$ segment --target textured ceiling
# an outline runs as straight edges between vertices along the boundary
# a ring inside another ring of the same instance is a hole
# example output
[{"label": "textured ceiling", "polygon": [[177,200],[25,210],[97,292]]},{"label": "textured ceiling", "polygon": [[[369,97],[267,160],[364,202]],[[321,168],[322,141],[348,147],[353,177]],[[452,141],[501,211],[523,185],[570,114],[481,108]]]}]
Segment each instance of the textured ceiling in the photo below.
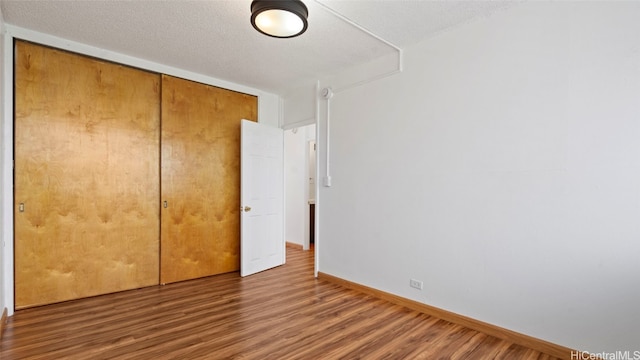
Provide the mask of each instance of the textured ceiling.
[{"label": "textured ceiling", "polygon": [[279,94],[333,74],[352,66],[366,62],[394,51],[391,47],[351,25],[331,12],[330,8],[397,46],[403,47],[421,40],[448,28],[485,16],[511,5],[508,1],[319,0],[305,0],[309,13],[309,29],[302,36],[290,39],[277,39],[264,36],[253,29],[249,22],[251,0],[72,0],[0,0],[0,4],[4,21],[8,24],[49,34],[82,43]]}]

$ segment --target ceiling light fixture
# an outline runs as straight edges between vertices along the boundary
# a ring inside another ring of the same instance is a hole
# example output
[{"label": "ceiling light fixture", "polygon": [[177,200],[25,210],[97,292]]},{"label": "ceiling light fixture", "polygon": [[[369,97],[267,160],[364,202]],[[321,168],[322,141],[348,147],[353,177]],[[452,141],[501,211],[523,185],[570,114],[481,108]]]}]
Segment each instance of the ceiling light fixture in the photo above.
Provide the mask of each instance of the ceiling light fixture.
[{"label": "ceiling light fixture", "polygon": [[253,0],[251,4],[251,23],[256,30],[268,36],[279,38],[290,38],[300,35],[306,31],[308,24],[307,25],[308,9],[301,0]]}]

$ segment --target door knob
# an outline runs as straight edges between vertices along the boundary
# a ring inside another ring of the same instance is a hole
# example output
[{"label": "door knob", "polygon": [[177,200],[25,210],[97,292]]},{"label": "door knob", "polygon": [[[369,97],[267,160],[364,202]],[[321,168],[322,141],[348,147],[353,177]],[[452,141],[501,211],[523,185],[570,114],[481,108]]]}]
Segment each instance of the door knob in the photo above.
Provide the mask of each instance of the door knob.
[{"label": "door knob", "polygon": [[244,206],[243,210],[245,211],[243,212],[247,212],[251,211],[251,207],[249,206]]}]

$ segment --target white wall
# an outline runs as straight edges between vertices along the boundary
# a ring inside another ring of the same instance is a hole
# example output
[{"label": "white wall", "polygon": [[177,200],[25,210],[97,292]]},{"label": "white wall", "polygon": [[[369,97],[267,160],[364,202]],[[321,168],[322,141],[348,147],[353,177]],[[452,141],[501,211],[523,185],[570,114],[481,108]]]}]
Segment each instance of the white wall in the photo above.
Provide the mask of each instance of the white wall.
[{"label": "white wall", "polygon": [[[640,2],[532,2],[441,34],[407,49],[404,73],[336,94],[331,101],[331,171],[333,187],[322,188],[320,271],[572,348],[592,352],[639,349],[640,325],[640,75]],[[424,281],[424,291],[409,288],[410,277]],[[324,170],[324,145],[321,141],[321,174]],[[317,130],[324,137],[325,123]]]},{"label": "white wall", "polygon": [[309,182],[308,141],[315,140],[315,125],[308,125],[303,127],[291,129],[284,132],[284,144],[285,158],[284,162],[285,172],[285,214],[286,218],[285,237],[286,241],[307,247],[308,237],[309,207],[308,203],[309,199]]},{"label": "white wall", "polygon": [[[5,180],[4,167],[5,160],[4,157],[4,147],[0,146],[0,313],[0,315],[7,305],[5,298],[5,267],[6,265],[4,260],[5,256],[5,250],[3,233],[5,229],[4,224],[4,208],[1,204],[3,204],[5,200],[3,192]],[[4,22],[1,7],[0,10],[0,73],[3,73],[5,61],[4,53],[5,41],[5,35]],[[5,119],[4,111],[5,91],[5,81],[0,79],[0,137],[4,136],[2,129],[4,129]],[[5,77],[0,77],[1,79]]]},{"label": "white wall", "polygon": [[311,124],[315,124],[316,112],[316,87],[315,84],[311,86],[302,87],[288,93],[283,96],[283,113],[284,121],[283,119],[284,128],[288,129],[307,125]]},{"label": "white wall", "polygon": [[2,57],[4,65],[0,70],[2,74],[2,83],[8,91],[2,93],[1,99],[4,106],[4,122],[0,123],[2,134],[2,183],[2,200],[1,205],[3,214],[1,223],[2,227],[2,239],[5,245],[1,259],[0,278],[4,279],[0,292],[0,306],[5,305],[13,314],[13,184],[13,171],[12,167],[13,151],[13,118],[11,105],[13,100],[12,93],[13,79],[12,75],[13,39],[18,38],[123,64],[216,86],[258,96],[258,122],[272,126],[278,127],[282,121],[280,96],[238,84],[231,83],[199,74],[94,47],[22,28],[6,25],[6,32]]}]

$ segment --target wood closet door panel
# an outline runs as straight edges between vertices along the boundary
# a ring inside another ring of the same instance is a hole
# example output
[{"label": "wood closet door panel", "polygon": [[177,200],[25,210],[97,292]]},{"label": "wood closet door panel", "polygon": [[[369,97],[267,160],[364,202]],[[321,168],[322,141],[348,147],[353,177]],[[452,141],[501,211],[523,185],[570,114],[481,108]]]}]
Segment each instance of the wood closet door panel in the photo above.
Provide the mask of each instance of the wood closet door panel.
[{"label": "wood closet door panel", "polygon": [[[160,79],[159,75],[25,42],[16,42],[15,82],[15,285],[16,309],[159,284],[159,151]],[[24,203],[24,212],[20,211],[20,203]]]},{"label": "wood closet door panel", "polygon": [[173,77],[162,75],[162,137],[161,178],[162,200],[167,202],[167,207],[161,210],[161,283],[168,283],[239,270],[240,254],[240,131],[241,119],[257,120],[257,97]]}]

